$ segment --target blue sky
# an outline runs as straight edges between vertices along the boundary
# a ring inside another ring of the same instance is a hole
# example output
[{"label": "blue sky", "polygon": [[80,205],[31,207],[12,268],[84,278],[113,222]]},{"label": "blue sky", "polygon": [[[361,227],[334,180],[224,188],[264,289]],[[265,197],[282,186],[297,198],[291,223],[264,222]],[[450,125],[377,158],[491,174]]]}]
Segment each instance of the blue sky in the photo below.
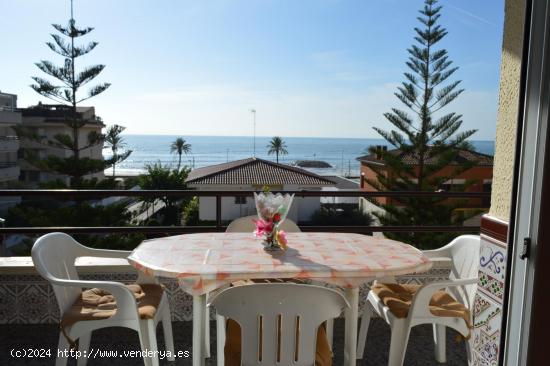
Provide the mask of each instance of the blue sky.
[{"label": "blue sky", "polygon": [[[99,47],[79,61],[82,66],[98,63],[107,64],[106,70],[95,80],[112,82],[111,88],[90,102],[108,124],[117,123],[127,127],[127,133],[140,134],[213,135],[248,135],[252,134],[251,107],[257,110],[257,135],[352,137],[377,137],[371,126],[390,128],[382,115],[392,107],[402,107],[393,94],[406,68],[407,49],[411,44],[418,10],[424,2],[420,0],[224,0],[183,1],[107,0],[75,0],[75,18],[78,24],[97,28],[83,39],[99,41]],[[499,69],[504,7],[502,0],[443,0],[442,23],[450,33],[439,45],[448,49],[451,58],[459,69],[455,74],[467,91],[446,110],[464,113],[464,128],[479,128],[474,139],[494,139],[497,109]],[[42,59],[63,62],[44,45],[53,31],[51,23],[66,24],[69,17],[69,0],[0,0],[2,45],[0,90],[19,95],[19,106],[25,107],[43,99],[28,87],[32,76],[43,76],[33,63]]]}]

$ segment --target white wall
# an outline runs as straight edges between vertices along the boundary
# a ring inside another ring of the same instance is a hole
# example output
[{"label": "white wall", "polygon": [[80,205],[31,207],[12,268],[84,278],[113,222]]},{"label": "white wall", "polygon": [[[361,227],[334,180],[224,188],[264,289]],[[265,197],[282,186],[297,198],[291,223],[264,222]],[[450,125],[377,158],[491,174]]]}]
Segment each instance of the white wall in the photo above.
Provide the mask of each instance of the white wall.
[{"label": "white wall", "polygon": [[[235,203],[235,197],[222,197],[222,220],[233,220],[237,218],[257,214],[253,197],[247,197],[247,203],[240,205]],[[320,197],[307,197],[303,198],[295,197],[292,205],[287,217],[294,221],[308,221],[313,213],[320,208]],[[199,216],[200,220],[216,220],[216,197],[199,197]],[[190,187],[200,190],[253,190],[252,186],[210,186],[206,187],[197,185],[190,185]],[[282,188],[286,190],[312,189],[312,187],[307,187],[289,186]]]}]

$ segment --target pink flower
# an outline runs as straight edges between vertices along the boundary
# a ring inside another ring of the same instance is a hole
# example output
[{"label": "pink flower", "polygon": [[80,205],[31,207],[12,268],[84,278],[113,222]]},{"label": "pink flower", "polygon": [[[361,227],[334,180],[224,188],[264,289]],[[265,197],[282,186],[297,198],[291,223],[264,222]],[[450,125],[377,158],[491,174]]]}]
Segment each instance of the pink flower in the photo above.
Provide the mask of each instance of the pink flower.
[{"label": "pink flower", "polygon": [[255,235],[258,237],[264,236],[265,234],[269,234],[273,231],[274,227],[274,225],[272,221],[268,221],[261,219],[255,221],[256,226]]}]

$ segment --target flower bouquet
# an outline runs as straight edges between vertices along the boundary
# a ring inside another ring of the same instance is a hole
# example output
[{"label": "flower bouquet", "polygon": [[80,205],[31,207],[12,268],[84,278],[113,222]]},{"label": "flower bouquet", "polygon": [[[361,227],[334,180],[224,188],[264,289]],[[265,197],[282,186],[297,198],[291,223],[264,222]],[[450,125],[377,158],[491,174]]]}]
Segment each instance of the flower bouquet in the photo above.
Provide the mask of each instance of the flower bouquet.
[{"label": "flower bouquet", "polygon": [[284,194],[272,194],[268,189],[264,189],[264,193],[254,194],[256,207],[259,219],[255,221],[256,225],[255,236],[263,238],[262,243],[265,251],[270,251],[285,250],[287,246],[287,241],[285,232],[280,230],[280,226],[285,219],[287,215],[293,199],[294,195]]}]

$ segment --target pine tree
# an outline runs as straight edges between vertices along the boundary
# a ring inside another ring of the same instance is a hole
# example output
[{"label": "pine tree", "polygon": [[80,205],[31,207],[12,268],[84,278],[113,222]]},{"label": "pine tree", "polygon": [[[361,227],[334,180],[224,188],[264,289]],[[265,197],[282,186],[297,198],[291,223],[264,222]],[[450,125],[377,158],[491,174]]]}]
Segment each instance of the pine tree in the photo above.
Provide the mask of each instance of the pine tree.
[{"label": "pine tree", "polygon": [[110,83],[100,83],[88,88],[86,94],[81,94],[83,87],[97,77],[106,66],[101,64],[89,66],[77,71],[76,62],[78,58],[91,52],[99,43],[91,42],[84,45],[76,45],[75,41],[91,32],[94,28],[88,27],[80,28],[76,26],[71,1],[71,17],[66,27],[58,24],[52,24],[53,28],[60,34],[51,34],[53,41],[45,43],[51,50],[64,58],[64,65],[58,66],[50,61],[43,60],[35,64],[39,69],[57,81],[55,83],[40,77],[31,78],[36,82],[30,87],[41,95],[58,103],[69,106],[64,117],[64,122],[70,130],[69,134],[61,133],[56,135],[52,140],[46,141],[31,130],[23,128],[18,128],[18,134],[46,145],[71,152],[71,157],[60,157],[51,155],[44,159],[39,159],[30,151],[26,151],[26,159],[32,164],[42,169],[69,176],[71,180],[71,186],[76,187],[83,184],[82,180],[84,176],[102,171],[118,161],[116,155],[108,160],[85,157],[80,156],[82,151],[103,145],[105,136],[94,131],[90,132],[86,137],[86,141],[80,141],[80,135],[83,127],[88,123],[102,123],[98,117],[93,121],[86,121],[77,110],[78,104],[102,93],[109,87]]},{"label": "pine tree", "polygon": [[[437,5],[437,0],[426,0],[418,20],[422,26],[414,29],[416,34],[414,38],[416,42],[408,50],[409,56],[406,64],[410,71],[404,73],[405,80],[397,89],[396,96],[409,111],[394,108],[383,116],[393,125],[390,131],[374,128],[394,149],[389,150],[370,148],[371,154],[378,154],[379,158],[384,161],[391,174],[386,174],[381,166],[371,165],[377,176],[375,180],[367,179],[368,184],[380,191],[438,191],[445,182],[472,167],[470,163],[455,165],[450,173],[443,175],[441,170],[454,161],[461,150],[473,148],[466,140],[477,130],[459,131],[462,124],[462,115],[452,112],[444,114],[441,110],[455,100],[464,90],[459,87],[460,81],[449,81],[450,77],[457,71],[458,67],[453,67],[447,51],[436,46],[447,34],[447,30],[438,24],[442,7]],[[441,198],[400,197],[384,204],[376,203],[384,209],[385,213],[374,213],[383,225],[445,225],[460,224],[465,219],[452,212],[465,203]],[[413,244],[421,248],[433,248],[446,243],[452,234],[448,233],[384,233],[388,237]],[[465,189],[465,185],[452,189]]]}]

